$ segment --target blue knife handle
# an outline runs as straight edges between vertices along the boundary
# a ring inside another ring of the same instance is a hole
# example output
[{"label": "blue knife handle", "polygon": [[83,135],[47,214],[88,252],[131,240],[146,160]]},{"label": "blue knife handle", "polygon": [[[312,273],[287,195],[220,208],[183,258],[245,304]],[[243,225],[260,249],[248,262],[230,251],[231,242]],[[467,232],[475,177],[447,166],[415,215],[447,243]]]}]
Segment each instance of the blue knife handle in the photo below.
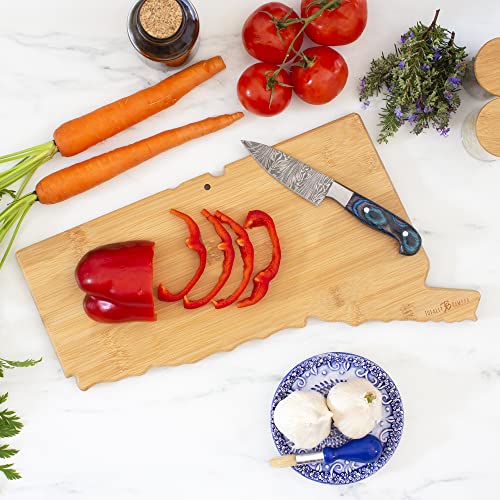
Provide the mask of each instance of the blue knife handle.
[{"label": "blue knife handle", "polygon": [[411,256],[416,254],[420,249],[422,242],[421,237],[417,231],[408,223],[391,212],[372,201],[363,197],[357,193],[353,194],[345,208],[362,222],[374,229],[386,234],[396,239],[400,246],[399,252],[404,255]]},{"label": "blue knife handle", "polygon": [[348,443],[338,448],[325,447],[323,451],[324,457],[324,461],[329,464],[340,459],[363,463],[370,463],[378,460],[382,453],[382,444],[374,435],[368,435],[363,438],[349,441]]}]

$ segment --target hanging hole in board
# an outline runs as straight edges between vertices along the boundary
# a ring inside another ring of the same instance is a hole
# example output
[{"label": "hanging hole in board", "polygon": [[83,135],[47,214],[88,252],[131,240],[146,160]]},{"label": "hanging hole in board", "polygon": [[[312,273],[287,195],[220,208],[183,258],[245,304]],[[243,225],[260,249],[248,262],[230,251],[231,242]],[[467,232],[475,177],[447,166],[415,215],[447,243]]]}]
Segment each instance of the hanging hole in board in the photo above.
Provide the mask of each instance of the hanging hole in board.
[{"label": "hanging hole in board", "polygon": [[204,189],[207,191],[209,191],[211,189],[211,185],[207,183],[207,184],[204,185]]}]

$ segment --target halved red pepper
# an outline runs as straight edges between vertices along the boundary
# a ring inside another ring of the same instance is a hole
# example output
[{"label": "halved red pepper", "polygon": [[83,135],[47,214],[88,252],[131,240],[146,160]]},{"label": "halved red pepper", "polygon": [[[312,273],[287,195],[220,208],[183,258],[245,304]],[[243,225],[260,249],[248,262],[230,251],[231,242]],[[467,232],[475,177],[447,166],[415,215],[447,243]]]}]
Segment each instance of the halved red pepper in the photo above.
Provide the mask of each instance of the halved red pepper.
[{"label": "halved red pepper", "polygon": [[172,302],[178,301],[188,294],[203,274],[206,265],[207,255],[206,248],[202,241],[199,228],[195,221],[188,215],[175,209],[171,209],[170,213],[182,219],[186,222],[190,234],[186,241],[186,246],[199,254],[199,265],[193,277],[181,291],[175,294],[170,292],[160,283],[158,287],[158,298],[163,301]]},{"label": "halved red pepper", "polygon": [[84,308],[87,314],[94,320],[103,322],[144,321],[156,321],[152,288],[154,243],[149,241],[130,241],[99,247],[87,253],[79,262],[75,274],[78,285],[87,295],[84,301]]},{"label": "halved red pepper", "polygon": [[281,260],[281,252],[279,240],[275,225],[273,219],[265,212],[258,210],[248,212],[244,227],[248,229],[261,226],[266,227],[273,246],[271,261],[267,268],[257,273],[253,279],[254,285],[251,295],[249,297],[242,300],[236,305],[239,308],[250,306],[255,304],[261,300],[267,293],[269,288],[269,284],[274,278],[278,272]]},{"label": "halved red pepper", "polygon": [[235,240],[239,248],[244,267],[243,270],[243,278],[238,288],[227,298],[213,301],[215,308],[220,309],[228,306],[234,303],[242,294],[250,281],[253,272],[254,258],[254,248],[244,227],[239,224],[231,218],[220,211],[216,211],[215,216],[223,223],[228,224],[237,236],[236,240]]},{"label": "halved red pepper", "polygon": [[196,309],[210,302],[222,288],[227,281],[231,273],[235,254],[232,244],[232,240],[230,235],[219,220],[204,208],[201,213],[213,224],[217,234],[221,237],[221,242],[218,246],[218,249],[224,252],[224,257],[222,271],[217,283],[210,293],[199,299],[192,301],[186,296],[184,296],[184,307],[187,309]]},{"label": "halved red pepper", "polygon": [[112,323],[134,321],[152,321],[156,320],[156,315],[150,306],[125,305],[86,294],[83,304],[86,314],[92,319],[99,322]]}]

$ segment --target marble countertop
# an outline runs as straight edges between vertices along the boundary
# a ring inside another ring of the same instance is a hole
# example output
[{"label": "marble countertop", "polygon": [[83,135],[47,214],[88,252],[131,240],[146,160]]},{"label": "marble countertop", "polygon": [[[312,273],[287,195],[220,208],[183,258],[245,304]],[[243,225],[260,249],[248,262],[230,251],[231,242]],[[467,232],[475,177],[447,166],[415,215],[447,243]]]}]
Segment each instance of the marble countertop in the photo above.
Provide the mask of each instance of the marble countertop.
[{"label": "marble countertop", "polygon": [[[376,147],[414,224],[421,230],[431,265],[429,285],[476,289],[482,293],[477,323],[370,323],[357,327],[310,320],[306,328],[282,331],[263,341],[248,342],[229,353],[218,354],[193,365],[154,369],[143,376],[98,386],[81,393],[74,380],[65,378],[15,259],[11,256],[0,277],[0,356],[10,358],[43,357],[43,363],[34,368],[13,371],[0,381],[1,392],[10,391],[9,406],[19,412],[26,427],[11,443],[22,450],[14,460],[24,479],[8,483],[0,477],[0,496],[13,500],[121,499],[155,498],[324,499],[340,496],[346,499],[413,500],[488,498],[496,491],[500,416],[500,296],[498,256],[500,225],[496,207],[500,182],[500,164],[481,163],[468,156],[461,146],[460,127],[465,115],[481,103],[463,94],[463,106],[454,118],[449,139],[430,133],[417,137],[403,131],[388,145]],[[43,1],[5,2],[0,19],[0,110],[1,152],[6,153],[46,141],[58,123],[159,80],[163,74],[142,64],[128,44],[124,25],[132,0]],[[493,0],[450,0],[432,1],[370,0],[370,20],[364,35],[355,44],[339,49],[348,61],[351,76],[343,94],[324,107],[312,107],[295,100],[283,116],[267,120],[249,115],[236,126],[173,151],[97,189],[67,202],[65,206],[35,207],[14,246],[14,251],[205,172],[220,174],[224,165],[245,155],[238,140],[245,136],[276,143],[351,112],[360,112],[372,137],[377,135],[377,109],[361,111],[355,90],[371,59],[392,48],[400,33],[418,20],[431,20],[436,6],[441,8],[441,23],[456,30],[458,41],[474,53],[485,41],[499,35],[500,4]],[[386,467],[364,483],[333,489],[307,481],[292,471],[274,470],[265,462],[275,451],[269,430],[268,411],[275,388],[289,368],[310,355],[333,350],[361,354],[381,365],[394,379],[402,393],[406,414],[405,432],[399,449]],[[240,108],[234,91],[237,76],[252,61],[240,45],[239,32],[244,19],[260,0],[232,1],[195,1],[201,15],[203,40],[197,59],[221,53],[229,68],[175,106],[92,150],[89,156],[177,125]],[[71,160],[59,158],[36,175],[68,165]]]}]

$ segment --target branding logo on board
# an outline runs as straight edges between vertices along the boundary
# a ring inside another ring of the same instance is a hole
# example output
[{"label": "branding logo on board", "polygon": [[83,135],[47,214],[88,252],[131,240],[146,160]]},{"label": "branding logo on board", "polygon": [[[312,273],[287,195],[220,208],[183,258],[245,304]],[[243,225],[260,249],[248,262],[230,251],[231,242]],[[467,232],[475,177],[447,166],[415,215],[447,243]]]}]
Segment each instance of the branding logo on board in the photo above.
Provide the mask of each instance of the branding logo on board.
[{"label": "branding logo on board", "polygon": [[424,311],[426,317],[430,317],[436,315],[446,313],[452,310],[460,307],[471,302],[469,298],[463,298],[455,300],[445,300],[435,307],[428,309]]}]

